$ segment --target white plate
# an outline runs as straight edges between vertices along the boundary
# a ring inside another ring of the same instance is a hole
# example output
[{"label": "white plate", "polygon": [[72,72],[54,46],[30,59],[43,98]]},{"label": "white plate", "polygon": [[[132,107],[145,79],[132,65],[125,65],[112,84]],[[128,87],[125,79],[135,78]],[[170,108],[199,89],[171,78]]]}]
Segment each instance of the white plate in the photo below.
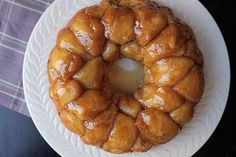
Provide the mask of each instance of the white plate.
[{"label": "white plate", "polygon": [[25,56],[23,70],[23,81],[26,101],[32,118],[37,128],[41,134],[53,149],[63,156],[74,157],[74,156],[85,157],[91,156],[96,157],[108,157],[112,156],[131,157],[129,156],[142,157],[156,156],[163,157],[188,157],[192,155],[204,144],[214,131],[221,117],[225,107],[229,91],[230,77],[230,70],[227,49],[221,33],[217,25],[209,13],[198,0],[156,0],[160,3],[172,8],[175,14],[192,27],[196,36],[199,46],[203,53],[204,57],[205,89],[203,97],[201,101],[195,110],[194,118],[184,127],[178,136],[166,144],[156,147],[145,153],[130,153],[122,155],[113,155],[95,147],[83,144],[76,135],[67,130],[60,121],[54,106],[48,95],[48,91],[49,83],[47,77],[47,61],[50,52],[55,45],[57,33],[66,25],[69,19],[71,19],[75,12],[81,8],[98,3],[100,0],[56,0],[46,11],[36,25],[28,43]]}]

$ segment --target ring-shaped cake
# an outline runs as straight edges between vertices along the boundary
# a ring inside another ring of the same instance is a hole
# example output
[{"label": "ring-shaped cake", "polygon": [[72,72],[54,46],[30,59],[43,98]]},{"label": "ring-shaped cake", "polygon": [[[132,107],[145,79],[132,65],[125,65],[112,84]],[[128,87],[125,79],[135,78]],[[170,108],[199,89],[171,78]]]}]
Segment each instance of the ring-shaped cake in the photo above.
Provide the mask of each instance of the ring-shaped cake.
[{"label": "ring-shaped cake", "polygon": [[[73,132],[79,135],[81,139],[84,143],[97,146],[107,151],[114,153],[122,153],[134,151],[143,152],[149,150],[152,146],[162,144],[168,142],[178,134],[182,126],[192,118],[194,110],[194,106],[199,102],[203,92],[204,87],[203,60],[202,54],[197,45],[193,32],[190,27],[174,16],[170,9],[147,0],[104,0],[98,5],[89,7],[79,10],[64,29],[59,32],[56,45],[50,55],[48,63],[48,76],[51,84],[50,89],[50,97],[54,102],[61,120],[66,127]],[[123,58],[128,58],[139,63],[142,67],[143,74],[142,81],[137,83],[133,77],[129,76],[130,71],[123,72],[123,77],[116,74],[114,63]]]}]

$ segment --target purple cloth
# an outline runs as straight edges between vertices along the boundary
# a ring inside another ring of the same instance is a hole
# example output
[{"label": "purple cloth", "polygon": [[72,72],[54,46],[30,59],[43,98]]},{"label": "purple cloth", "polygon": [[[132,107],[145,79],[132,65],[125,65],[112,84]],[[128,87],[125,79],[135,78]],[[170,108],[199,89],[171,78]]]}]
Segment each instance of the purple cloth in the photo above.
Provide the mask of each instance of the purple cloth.
[{"label": "purple cloth", "polygon": [[53,0],[0,0],[0,105],[7,107],[21,113],[29,116],[29,115],[24,98],[24,93],[22,85],[22,70],[24,54],[27,42],[34,27],[41,15],[47,7],[51,4]]}]

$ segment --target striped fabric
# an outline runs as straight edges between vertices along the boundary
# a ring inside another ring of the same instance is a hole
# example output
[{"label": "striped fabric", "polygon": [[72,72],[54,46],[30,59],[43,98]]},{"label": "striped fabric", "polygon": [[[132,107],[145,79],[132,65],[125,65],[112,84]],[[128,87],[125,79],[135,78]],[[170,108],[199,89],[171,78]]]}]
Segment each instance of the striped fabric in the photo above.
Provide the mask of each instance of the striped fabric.
[{"label": "striped fabric", "polygon": [[4,106],[21,113],[29,116],[29,114],[25,102],[24,98],[24,94],[22,84],[22,70],[24,54],[27,43],[34,26],[44,11],[50,4],[54,0],[0,0],[0,105]]}]

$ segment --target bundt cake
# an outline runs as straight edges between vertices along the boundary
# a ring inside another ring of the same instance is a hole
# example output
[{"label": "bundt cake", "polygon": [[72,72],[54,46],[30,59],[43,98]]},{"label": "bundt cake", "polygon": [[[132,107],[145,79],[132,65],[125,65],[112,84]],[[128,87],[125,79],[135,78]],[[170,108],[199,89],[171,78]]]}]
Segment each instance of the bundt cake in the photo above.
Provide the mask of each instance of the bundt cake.
[{"label": "bundt cake", "polygon": [[[134,151],[143,152],[149,150],[152,146],[166,143],[175,137],[179,132],[183,125],[189,121],[193,115],[195,105],[199,102],[203,92],[204,86],[203,63],[203,57],[197,45],[193,32],[190,27],[174,16],[170,9],[148,0],[103,0],[100,4],[79,10],[69,22],[67,26],[61,30],[58,34],[56,45],[49,56],[48,65],[48,75],[51,85],[49,89],[50,97],[54,102],[62,122],[68,129],[78,135],[85,144],[94,145],[112,153],[122,153]],[[134,70],[130,71],[122,67],[125,58],[131,61]]]}]

